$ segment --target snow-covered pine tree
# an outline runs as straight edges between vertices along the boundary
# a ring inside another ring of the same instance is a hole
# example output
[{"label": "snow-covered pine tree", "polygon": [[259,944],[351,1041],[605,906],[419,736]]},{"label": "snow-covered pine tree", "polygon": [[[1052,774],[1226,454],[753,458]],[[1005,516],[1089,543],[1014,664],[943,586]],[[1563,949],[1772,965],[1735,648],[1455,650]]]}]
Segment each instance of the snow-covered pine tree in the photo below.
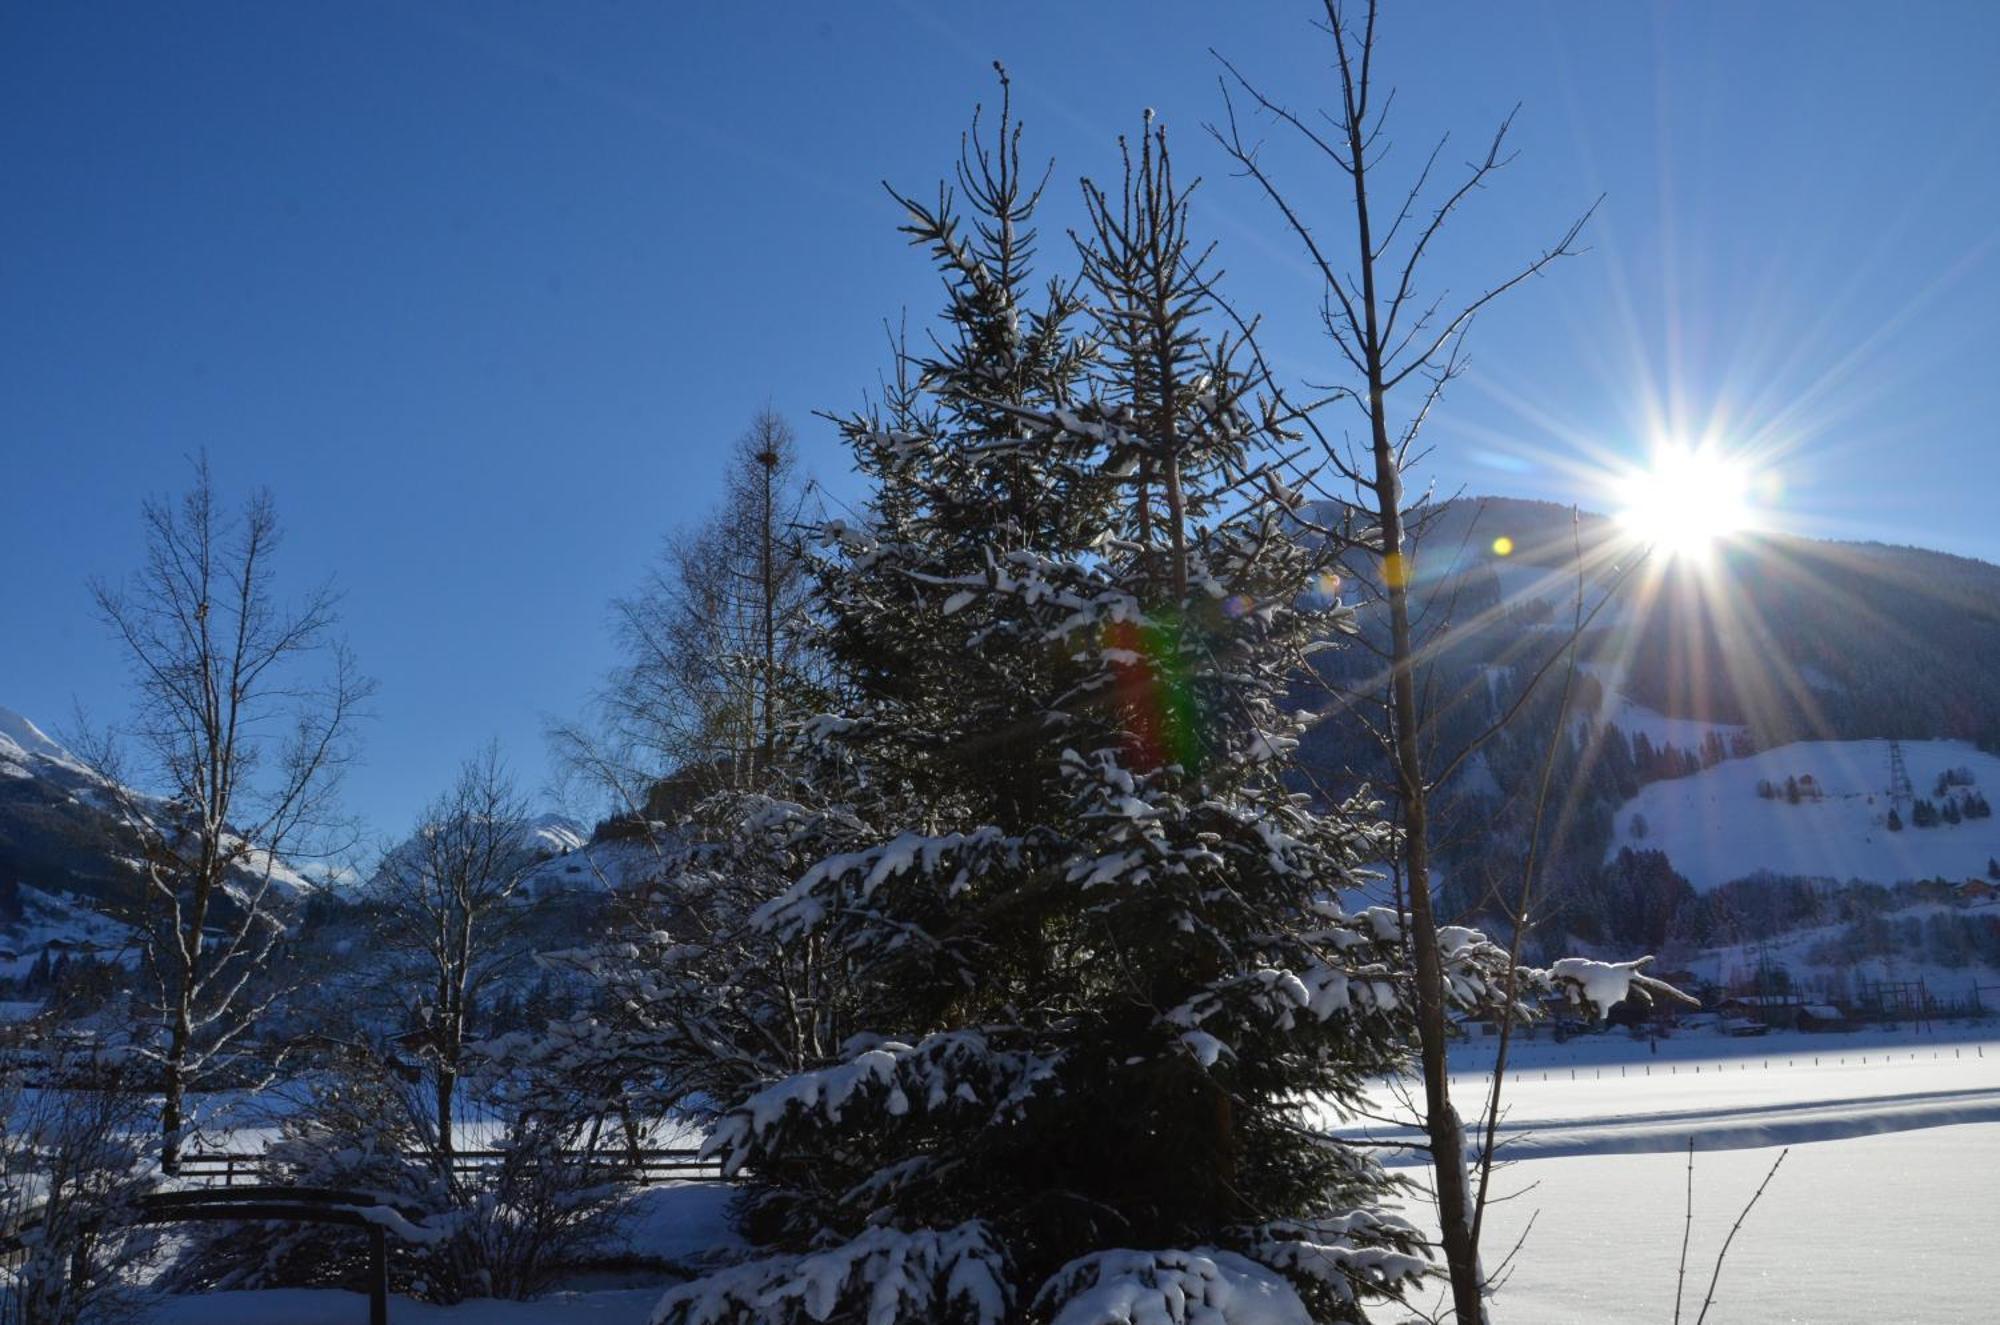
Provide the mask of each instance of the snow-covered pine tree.
[{"label": "snow-covered pine tree", "polygon": [[[1379,907],[1348,915],[1335,896],[1389,846],[1371,805],[1295,795],[1283,782],[1303,719],[1282,706],[1305,655],[1349,624],[1342,608],[1315,609],[1328,568],[1275,464],[1284,419],[1228,340],[1207,334],[1213,300],[1159,133],[1149,128],[1116,196],[1086,184],[1080,277],[1047,282],[1031,308],[1036,187],[1025,183],[1004,78],[998,138],[967,137],[959,171],[970,227],[946,187],[933,207],[904,198],[912,240],[932,251],[950,294],[934,356],[903,359],[884,405],[842,423],[859,469],[875,486],[865,517],[825,528],[818,575],[842,710],[807,722],[790,752],[791,800],[759,792],[681,864],[695,944],[653,936],[661,980],[625,1005],[630,1014],[606,1061],[656,1065],[664,1099],[722,1106],[709,1146],[748,1187],[742,1213],[765,1253],[670,1292],[655,1315],[671,1325],[761,1321],[1297,1324],[1361,1318],[1367,1294],[1395,1295],[1425,1270],[1417,1231],[1380,1209],[1391,1184],[1369,1155],[1324,1136],[1317,1121],[1356,1099],[1366,1078],[1403,1062],[1411,991],[1403,917]],[[1508,955],[1473,931],[1445,926],[1436,936],[1446,998],[1464,1007],[1554,991],[1594,1009],[1668,989],[1628,964],[1573,959],[1507,976]],[[745,916],[744,902],[789,873],[796,879]]]},{"label": "snow-covered pine tree", "polygon": [[[748,1216],[770,1253],[673,1290],[659,1321],[1286,1321],[1358,1319],[1364,1293],[1395,1293],[1423,1270],[1415,1230],[1380,1209],[1391,1183],[1369,1157],[1321,1137],[1315,1120],[1400,1059],[1402,971],[1397,917],[1343,912],[1331,897],[1386,846],[1365,806],[1314,807],[1281,777],[1300,725],[1282,703],[1305,653],[1343,624],[1338,610],[1307,607],[1322,555],[1296,535],[1295,500],[1265,463],[1280,439],[1228,343],[1205,334],[1211,299],[1160,135],[1151,127],[1116,194],[1087,187],[1081,280],[1032,285],[1034,186],[1024,178],[1004,82],[998,138],[968,137],[958,176],[971,224],[945,189],[934,207],[906,199],[908,233],[935,256],[949,291],[944,333],[920,368],[925,404],[892,428],[872,414],[844,423],[858,466],[877,488],[866,518],[829,526],[822,582],[832,650],[853,705],[809,725],[804,739],[851,843],[814,864],[754,918],[784,945],[820,945],[846,954],[863,1031],[812,1068],[771,1082],[724,1113],[709,1144],[749,1184]],[[1495,950],[1468,934],[1453,945],[1473,990]]]}]

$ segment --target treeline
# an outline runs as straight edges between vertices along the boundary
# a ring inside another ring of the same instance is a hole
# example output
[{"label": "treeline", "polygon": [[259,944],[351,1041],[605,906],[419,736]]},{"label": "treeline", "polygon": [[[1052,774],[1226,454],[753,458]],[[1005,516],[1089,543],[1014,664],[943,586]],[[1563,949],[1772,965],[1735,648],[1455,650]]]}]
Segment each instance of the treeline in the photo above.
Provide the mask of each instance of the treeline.
[{"label": "treeline", "polygon": [[[1958,885],[1942,878],[1886,885],[1861,881],[1837,882],[1760,872],[1698,894],[1661,851],[1624,848],[1606,865],[1594,905],[1572,905],[1565,918],[1580,938],[1608,946],[1689,956],[1694,950],[1731,945],[1767,945],[1815,928],[1838,927],[1837,935],[1806,951],[1810,964],[1845,967],[1873,957],[1930,962],[1952,968],[1981,964],[2000,967],[2000,911],[1972,905]],[[2000,881],[2000,860],[1989,862],[1989,876]]]},{"label": "treeline", "polygon": [[[1909,825],[1915,828],[1929,828],[1944,825],[1955,826],[1967,821],[1991,818],[1993,811],[1983,794],[1976,791],[1966,795],[1945,797],[1941,803],[1925,798],[1917,798],[1912,803]],[[1892,831],[1900,831],[1904,826],[1896,807],[1892,806],[1887,817],[1887,827]]]}]

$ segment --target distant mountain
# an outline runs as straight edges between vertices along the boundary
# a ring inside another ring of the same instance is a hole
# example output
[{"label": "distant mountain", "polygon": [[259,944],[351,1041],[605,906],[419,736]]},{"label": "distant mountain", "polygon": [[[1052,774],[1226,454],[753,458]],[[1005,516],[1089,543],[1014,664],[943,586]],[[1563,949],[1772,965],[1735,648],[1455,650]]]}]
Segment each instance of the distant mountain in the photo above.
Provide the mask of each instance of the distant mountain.
[{"label": "distant mountain", "polygon": [[[2000,566],[1924,549],[1763,533],[1728,540],[1707,563],[1670,563],[1634,572],[1590,632],[1588,658],[1627,698],[1669,717],[1747,726],[1763,746],[1801,739],[1959,739],[2000,750]],[[1420,590],[1431,612],[1450,615],[1463,642],[1488,662],[1514,664],[1534,656],[1517,627],[1537,621],[1560,630],[1573,618],[1577,558],[1595,574],[1635,558],[1614,521],[1549,503],[1485,497],[1444,503],[1424,532],[1416,558]]]},{"label": "distant mountain", "polygon": [[[1413,556],[1415,610],[1427,643],[1425,699],[1437,755],[1447,757],[1475,740],[1519,701],[1521,710],[1438,792],[1436,848],[1445,910],[1492,921],[1492,897],[1518,891],[1534,827],[1534,793],[1559,713],[1561,665],[1523,701],[1535,673],[1556,654],[1576,617],[1579,561],[1586,570],[1581,606],[1597,612],[1583,639],[1535,863],[1547,920],[1588,938],[1617,931],[1630,897],[1606,866],[1622,848],[1659,852],[1702,891],[1761,872],[1886,883],[1984,873],[1988,852],[2000,853],[1990,818],[1894,833],[1887,827],[1888,737],[1902,740],[1916,796],[1929,797],[1940,769],[1965,767],[1988,797],[2000,790],[2000,662],[2000,566],[1918,549],[1761,534],[1734,539],[1705,561],[1644,563],[1612,520],[1547,503],[1478,498],[1444,503],[1431,512]],[[1385,678],[1377,654],[1357,646],[1317,655],[1320,684],[1301,687],[1301,702],[1327,715],[1301,746],[1309,790],[1394,785],[1367,733],[1341,713],[1344,694],[1381,694]],[[1799,806],[1758,796],[1757,783],[1808,775],[1821,784],[1821,798]],[[1365,643],[1383,644],[1387,615],[1354,583],[1339,590],[1358,610]],[[1603,584],[1629,570],[1608,601]]]},{"label": "distant mountain", "polygon": [[[634,844],[608,842],[590,843],[588,829],[564,815],[542,814],[525,818],[512,825],[511,833],[518,853],[517,862],[529,871],[524,892],[536,896],[568,892],[597,892],[621,888],[633,866]],[[391,867],[416,860],[420,845],[414,835],[387,851],[361,891],[362,898],[384,885]]]},{"label": "distant mountain", "polygon": [[138,854],[137,842],[106,812],[108,784],[26,718],[9,709],[0,708],[0,884],[24,884],[46,892],[63,892],[107,900],[129,888],[136,876],[128,862]]},{"label": "distant mountain", "polygon": [[[114,787],[29,720],[10,709],[0,708],[0,889],[23,885],[47,893],[66,893],[97,905],[129,896],[139,877],[134,863],[141,852],[137,840],[112,811]],[[295,898],[312,891],[314,884],[283,861],[273,863],[270,878],[273,887]],[[0,925],[8,921],[6,893],[0,893]]]}]

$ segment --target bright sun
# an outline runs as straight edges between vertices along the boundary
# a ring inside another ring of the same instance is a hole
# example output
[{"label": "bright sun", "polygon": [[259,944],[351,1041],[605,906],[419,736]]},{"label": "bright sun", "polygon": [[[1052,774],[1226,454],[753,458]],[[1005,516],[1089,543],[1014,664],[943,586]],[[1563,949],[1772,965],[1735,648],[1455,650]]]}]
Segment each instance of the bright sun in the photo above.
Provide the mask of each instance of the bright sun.
[{"label": "bright sun", "polygon": [[1706,558],[1718,541],[1747,529],[1752,522],[1750,470],[1743,462],[1710,448],[1667,445],[1655,450],[1650,467],[1635,473],[1618,485],[1619,521],[1635,538],[1672,557]]}]

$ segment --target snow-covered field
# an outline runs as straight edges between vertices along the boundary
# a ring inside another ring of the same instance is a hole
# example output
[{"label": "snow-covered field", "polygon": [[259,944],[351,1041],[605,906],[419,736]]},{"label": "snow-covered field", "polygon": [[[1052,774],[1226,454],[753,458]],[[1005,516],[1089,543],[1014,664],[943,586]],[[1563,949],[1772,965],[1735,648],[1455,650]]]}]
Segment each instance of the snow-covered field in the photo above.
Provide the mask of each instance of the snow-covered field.
[{"label": "snow-covered field", "polygon": [[[1660,849],[1697,890],[1705,891],[1760,870],[1790,875],[1888,883],[1941,876],[1953,881],[1986,876],[1989,860],[2000,856],[2000,816],[1891,832],[1886,826],[1890,742],[1884,740],[1797,742],[1721,763],[1694,775],[1651,783],[1618,811],[1611,852],[1622,846]],[[1965,767],[1989,800],[2000,791],[2000,759],[1961,741],[1903,741],[1908,774],[1917,796],[1931,798],[1939,773]],[[1787,779],[1811,776],[1821,795],[1795,804],[1757,796],[1758,781],[1766,779],[1783,791]],[[1644,836],[1633,834],[1635,815],[1644,819]]]},{"label": "snow-covered field", "polygon": [[[1708,1320],[1733,1325],[1863,1325],[1969,1323],[2000,1318],[2000,1256],[1994,1255],[1994,1177],[2000,1173],[2000,1126],[1988,1121],[1805,1145],[1793,1148],[1730,1248]],[[1490,1255],[1498,1259],[1526,1232],[1527,1240],[1496,1302],[1495,1321],[1539,1325],[1582,1325],[1671,1320],[1689,1176],[1685,1152],[1537,1159],[1513,1166],[1498,1181],[1502,1193],[1520,1193],[1492,1213]],[[1684,1321],[1695,1319],[1723,1238],[1780,1152],[1761,1148],[1697,1152]]]},{"label": "snow-covered field", "polygon": [[[1499,1146],[1508,1161],[1496,1176],[1487,1257],[1494,1264],[1526,1234],[1495,1309],[1495,1320],[1557,1325],[1671,1320],[1688,1184],[1688,1140],[1694,1139],[1694,1214],[1688,1259],[1689,1321],[1695,1317],[1723,1238],[1785,1145],[1792,1150],[1730,1249],[1709,1321],[1742,1325],[1797,1321],[1825,1325],[1980,1321],[2000,1318],[2000,1257],[1992,1253],[1993,1180],[2000,1175],[2000,1045],[1987,1030],[1961,1026],[1930,1032],[1786,1033],[1746,1039],[1690,1034],[1650,1046],[1616,1034],[1526,1044],[1514,1055]],[[1460,1055],[1459,1106],[1469,1114],[1481,1099],[1492,1046],[1475,1044]]]},{"label": "snow-covered field", "polygon": [[0,926],[0,977],[18,979],[30,974],[45,951],[88,952],[100,960],[137,963],[138,953],[131,929],[66,895],[46,892],[23,884],[20,890],[23,906],[20,920]]},{"label": "snow-covered field", "polygon": [[[1499,1134],[1500,1153],[1511,1158],[1683,1151],[1691,1137],[1701,1152],[1835,1141],[1879,1133],[1975,1123],[2000,1123],[2000,1046],[1968,1027],[1941,1032],[1779,1033],[1744,1040],[1700,1033],[1660,1042],[1658,1052],[1620,1035],[1584,1036],[1559,1045],[1543,1040],[1512,1054]],[[1457,1056],[1457,1096],[1463,1110],[1484,1099],[1493,1051],[1482,1045]]]},{"label": "snow-covered field", "polygon": [[[1954,1325],[1992,1320],[2000,1292],[2000,1258],[1993,1255],[1992,1178],[2000,1172],[2000,1125],[1942,1127],[1794,1148],[1729,1250],[1709,1319],[1722,1325]],[[1688,1174],[1684,1152],[1536,1159],[1506,1169],[1499,1190],[1511,1198],[1493,1208],[1490,1234],[1495,1259],[1528,1233],[1493,1308],[1499,1325],[1611,1325],[1672,1319]],[[533,1303],[475,1302],[448,1308],[397,1299],[390,1318],[400,1325],[643,1325],[660,1294],[654,1289],[629,1287],[557,1294]],[[1698,1153],[1684,1320],[1695,1317],[1722,1239],[1779,1152],[1771,1148]],[[279,1290],[177,1299],[146,1318],[153,1325],[348,1325],[367,1319],[364,1297],[336,1291]]]},{"label": "snow-covered field", "polygon": [[[1708,1033],[1682,1034],[1654,1045],[1619,1034],[1587,1035],[1556,1044],[1546,1037],[1517,1045],[1509,1081],[1488,1247],[1490,1265],[1526,1236],[1495,1306],[1495,1321],[1547,1325],[1671,1320],[1687,1195],[1689,1137],[1695,1139],[1693,1220],[1688,1257],[1686,1320],[1693,1320],[1729,1228],[1785,1145],[1793,1148],[1728,1253],[1709,1320],[1721,1325],[1990,1321],[2000,1300],[2000,1256],[1993,1253],[1994,1179],[2000,1176],[2000,1043],[1989,1027],[1959,1026],[1732,1039]],[[555,1295],[531,1304],[474,1302],[447,1309],[398,1300],[392,1319],[424,1325],[642,1325],[660,1290],[630,1282]],[[156,1325],[232,1325],[281,1320],[290,1325],[340,1325],[366,1317],[363,1299],[344,1292],[226,1293],[168,1301],[149,1318]],[[678,1261],[728,1238],[723,1189],[689,1183],[647,1192],[624,1239],[663,1260]],[[1459,1105],[1469,1117],[1482,1098],[1493,1045],[1474,1041],[1457,1051]],[[1398,1129],[1350,1121],[1345,1129],[1384,1138]]]}]

